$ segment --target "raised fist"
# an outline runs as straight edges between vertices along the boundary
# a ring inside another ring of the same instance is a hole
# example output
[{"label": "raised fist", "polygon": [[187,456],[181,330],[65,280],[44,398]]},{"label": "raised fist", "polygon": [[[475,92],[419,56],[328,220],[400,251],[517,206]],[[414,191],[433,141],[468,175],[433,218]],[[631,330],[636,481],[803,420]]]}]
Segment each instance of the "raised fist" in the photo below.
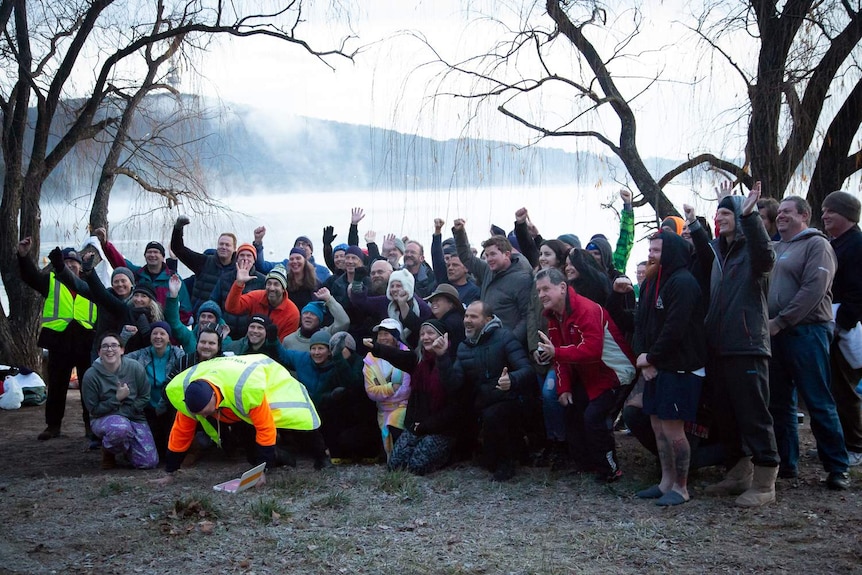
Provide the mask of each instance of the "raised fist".
[{"label": "raised fist", "polygon": [[177,219],[174,225],[174,229],[180,229],[189,224],[190,224],[190,220],[188,216],[184,215],[180,215]]}]

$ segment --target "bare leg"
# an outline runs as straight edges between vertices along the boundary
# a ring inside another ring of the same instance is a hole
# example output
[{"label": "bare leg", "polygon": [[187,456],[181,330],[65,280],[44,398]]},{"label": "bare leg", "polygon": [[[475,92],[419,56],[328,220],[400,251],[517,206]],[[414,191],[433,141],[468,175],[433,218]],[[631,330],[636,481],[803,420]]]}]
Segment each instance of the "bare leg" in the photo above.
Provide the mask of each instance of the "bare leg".
[{"label": "bare leg", "polygon": [[674,459],[674,453],[669,438],[665,435],[663,423],[657,416],[651,414],[650,418],[652,427],[655,435],[662,476],[659,485],[660,490],[665,493],[671,490],[675,482]]},{"label": "bare leg", "polygon": [[668,420],[661,422],[663,433],[667,441],[670,445],[670,450],[673,455],[673,463],[672,467],[673,479],[673,484],[672,489],[682,495],[688,500],[689,496],[687,490],[687,478],[691,456],[691,452],[689,443],[685,435],[684,426],[684,422],[680,420]]}]

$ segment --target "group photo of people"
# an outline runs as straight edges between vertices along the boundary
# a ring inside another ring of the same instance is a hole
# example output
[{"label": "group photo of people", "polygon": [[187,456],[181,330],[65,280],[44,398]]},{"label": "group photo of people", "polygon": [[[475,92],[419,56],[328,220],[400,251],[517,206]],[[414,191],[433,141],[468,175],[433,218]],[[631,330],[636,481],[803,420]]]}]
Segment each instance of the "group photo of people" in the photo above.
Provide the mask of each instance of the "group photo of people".
[{"label": "group photo of people", "polygon": [[[208,230],[206,222],[178,216],[168,246],[153,238],[141,253],[121,254],[104,228],[78,245],[54,248],[41,268],[27,236],[17,246],[20,277],[44,302],[39,346],[47,350],[45,428],[33,441],[51,441],[62,434],[64,419],[83,417],[88,449],[100,451],[100,469],[157,469],[150,480],[163,486],[175,481],[177,471],[204,458],[243,456],[249,464],[291,468],[310,462],[314,469],[338,472],[339,466],[368,465],[424,476],[449,466],[479,466],[491,482],[510,482],[523,468],[538,467],[612,484],[625,475],[627,462],[617,453],[620,434],[632,435],[656,460],[656,483],[631,495],[667,508],[689,502],[689,472],[706,467],[723,468],[723,479],[707,486],[702,495],[722,497],[740,507],[760,507],[776,500],[776,482],[798,478],[800,458],[799,418],[810,421],[825,490],[845,491],[851,487],[850,467],[862,464],[862,402],[857,388],[861,377],[862,278],[851,262],[862,261],[859,198],[839,190],[822,201],[822,230],[811,226],[812,207],[802,197],[765,198],[758,183],[745,195],[721,185],[715,212],[698,214],[691,205],[657,223],[640,241],[649,246],[645,262],[628,262],[637,237],[631,191],[622,188],[619,228],[592,234],[563,229],[543,237],[525,206],[514,210],[509,228],[469,229],[464,219],[434,219],[431,237],[415,238],[360,230],[366,211],[356,207],[320,231],[300,230],[292,246],[268,245],[265,225],[244,231]],[[192,225],[212,233],[212,245],[188,246],[183,233]],[[73,369],[78,375],[81,405],[66,405]],[[340,218],[347,224],[347,243],[335,243]]]}]

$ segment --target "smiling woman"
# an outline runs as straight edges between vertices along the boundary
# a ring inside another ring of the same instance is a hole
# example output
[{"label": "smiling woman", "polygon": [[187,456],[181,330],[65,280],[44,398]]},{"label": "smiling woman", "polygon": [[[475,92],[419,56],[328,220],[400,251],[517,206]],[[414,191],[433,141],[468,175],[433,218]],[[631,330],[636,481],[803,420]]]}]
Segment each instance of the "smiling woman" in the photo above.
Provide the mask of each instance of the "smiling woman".
[{"label": "smiling woman", "polygon": [[150,387],[143,367],[135,361],[124,357],[123,345],[119,335],[108,331],[97,341],[99,357],[84,375],[81,388],[83,401],[91,416],[91,427],[94,434],[102,443],[102,469],[112,469],[116,464],[116,455],[124,455],[134,468],[151,469],[158,465],[158,454],[144,411],[150,397]]}]

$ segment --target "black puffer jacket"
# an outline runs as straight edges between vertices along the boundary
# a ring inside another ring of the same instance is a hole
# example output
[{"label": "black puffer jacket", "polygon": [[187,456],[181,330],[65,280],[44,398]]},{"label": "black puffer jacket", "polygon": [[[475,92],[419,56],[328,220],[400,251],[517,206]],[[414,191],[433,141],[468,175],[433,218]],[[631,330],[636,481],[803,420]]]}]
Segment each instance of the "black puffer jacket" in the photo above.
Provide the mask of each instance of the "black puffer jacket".
[{"label": "black puffer jacket", "polygon": [[[522,400],[535,394],[537,389],[535,373],[532,368],[525,350],[511,332],[503,326],[496,316],[488,322],[475,340],[465,339],[459,346],[456,354],[457,358],[453,363],[447,354],[439,359],[441,373],[444,380],[464,381],[473,394],[474,399],[473,403],[475,410],[480,410],[502,401]],[[508,368],[509,376],[511,380],[511,388],[507,391],[497,390],[498,380],[504,368]]]},{"label": "black puffer jacket", "polygon": [[706,362],[706,346],[703,309],[700,290],[696,279],[688,270],[690,263],[690,248],[687,242],[672,232],[661,232],[662,248],[659,273],[656,278],[647,280],[639,302],[633,347],[636,354],[647,353],[647,360],[658,369],[666,371],[692,371],[704,367]]},{"label": "black puffer jacket", "polygon": [[191,295],[193,314],[197,316],[199,306],[204,302],[210,299],[217,285],[219,289],[219,293],[223,295],[221,301],[215,301],[221,309],[225,309],[224,303],[236,275],[236,257],[234,253],[229,264],[222,264],[216,254],[209,255],[195,252],[184,245],[183,228],[173,228],[170,247],[177,258],[195,274],[194,286]]}]

